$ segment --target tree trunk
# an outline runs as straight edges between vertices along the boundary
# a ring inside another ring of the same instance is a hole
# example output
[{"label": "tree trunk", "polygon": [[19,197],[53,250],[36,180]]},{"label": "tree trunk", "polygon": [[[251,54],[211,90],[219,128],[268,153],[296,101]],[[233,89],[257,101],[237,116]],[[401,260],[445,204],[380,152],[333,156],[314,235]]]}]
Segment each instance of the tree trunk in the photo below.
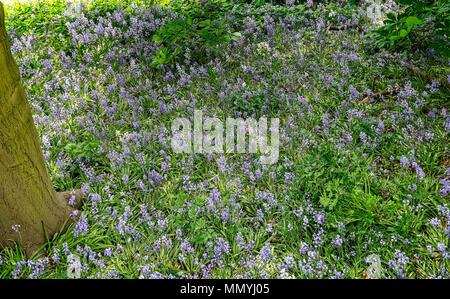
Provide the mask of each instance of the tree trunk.
[{"label": "tree trunk", "polygon": [[[5,28],[3,6],[0,1],[0,248],[11,244],[14,240],[23,246],[27,254],[31,253],[41,244],[45,241],[45,236],[49,236],[61,230],[69,218],[73,210],[67,203],[68,193],[55,193],[49,177],[41,151],[39,139],[32,117],[31,109],[26,99],[20,80],[19,70],[12,56]],[[76,197],[79,203],[81,192],[75,192]]]}]

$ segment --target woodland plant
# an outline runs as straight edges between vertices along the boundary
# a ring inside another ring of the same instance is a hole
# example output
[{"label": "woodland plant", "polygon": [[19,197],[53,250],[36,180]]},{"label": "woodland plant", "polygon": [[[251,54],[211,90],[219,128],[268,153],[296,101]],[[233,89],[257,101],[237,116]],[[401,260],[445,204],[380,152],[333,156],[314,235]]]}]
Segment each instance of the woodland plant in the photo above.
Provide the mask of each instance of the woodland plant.
[{"label": "woodland plant", "polygon": [[450,56],[449,48],[450,22],[450,2],[443,0],[399,0],[400,7],[398,12],[388,12],[383,26],[370,32],[369,35],[369,42],[374,46],[380,48],[388,48],[392,50],[405,49],[420,49],[425,50],[430,49],[441,55],[448,57]]},{"label": "woodland plant", "polygon": [[[367,47],[367,33],[374,28],[363,6],[342,1],[320,2],[316,1],[263,4],[214,1],[204,11],[190,2],[173,6],[144,1],[119,3],[93,0],[77,14],[64,15],[65,8],[50,1],[38,7],[30,3],[7,7],[7,26],[12,52],[18,64],[42,147],[42,151],[55,190],[82,189],[87,197],[77,222],[66,231],[47,239],[40,252],[27,257],[22,246],[5,248],[0,254],[0,278],[417,278],[449,278],[450,255],[449,154],[450,115],[448,111],[450,72],[448,59],[436,52],[401,50],[395,46],[409,38],[412,43],[430,20],[421,14],[406,13],[408,6],[397,12],[408,31],[406,20],[410,15],[422,20],[410,19],[410,33],[387,48],[372,52]],[[171,123],[178,117],[190,118],[200,108],[205,116],[242,118],[253,117],[280,118],[280,150],[278,162],[272,165],[260,164],[258,155],[216,153],[207,155],[174,153],[171,147]],[[45,14],[55,15],[53,24],[45,19]]]}]

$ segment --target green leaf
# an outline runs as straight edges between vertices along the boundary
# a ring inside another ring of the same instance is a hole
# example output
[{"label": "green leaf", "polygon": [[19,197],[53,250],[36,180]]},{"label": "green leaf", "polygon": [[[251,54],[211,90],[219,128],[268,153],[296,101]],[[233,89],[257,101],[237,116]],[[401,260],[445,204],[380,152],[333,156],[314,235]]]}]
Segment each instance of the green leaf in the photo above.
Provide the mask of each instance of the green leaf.
[{"label": "green leaf", "polygon": [[396,41],[402,38],[401,36],[397,35],[393,35],[389,37],[389,40],[392,41]]},{"label": "green leaf", "polygon": [[204,20],[198,23],[197,25],[200,27],[210,27],[211,25],[211,20],[207,19],[208,20]]},{"label": "green leaf", "polygon": [[401,29],[399,33],[399,37],[404,37],[408,35],[410,31],[404,30],[406,29]]},{"label": "green leaf", "polygon": [[170,57],[168,55],[168,50],[166,47],[162,47],[158,49],[153,58],[152,63],[154,65],[161,65],[167,63],[170,59]]},{"label": "green leaf", "polygon": [[231,39],[235,41],[239,40],[242,36],[243,35],[239,32],[233,32],[231,35]]},{"label": "green leaf", "polygon": [[413,28],[415,26],[420,25],[424,22],[423,21],[415,16],[410,16],[406,18],[405,22],[408,28]]}]

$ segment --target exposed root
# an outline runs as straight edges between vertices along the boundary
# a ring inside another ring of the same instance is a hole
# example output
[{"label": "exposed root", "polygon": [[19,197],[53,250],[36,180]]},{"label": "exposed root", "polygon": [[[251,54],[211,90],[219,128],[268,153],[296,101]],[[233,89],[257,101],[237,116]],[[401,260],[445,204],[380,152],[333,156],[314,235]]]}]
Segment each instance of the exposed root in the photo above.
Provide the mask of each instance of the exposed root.
[{"label": "exposed root", "polygon": [[[60,218],[59,225],[60,226],[51,228],[48,232],[43,225],[42,228],[46,238],[50,237],[56,233],[57,234],[64,232],[68,228],[70,224],[75,222],[79,215],[79,209],[81,209],[83,203],[86,197],[85,193],[79,189],[69,191],[56,193],[56,198],[63,210],[58,217]],[[27,257],[37,256],[43,253],[39,250],[42,244],[38,243],[26,242],[28,243],[21,243],[24,249]]]},{"label": "exposed root", "polygon": [[80,209],[83,203],[86,196],[82,190],[80,189],[74,189],[76,190],[61,192],[57,193],[57,196],[59,200],[60,200],[66,205],[73,209]]}]

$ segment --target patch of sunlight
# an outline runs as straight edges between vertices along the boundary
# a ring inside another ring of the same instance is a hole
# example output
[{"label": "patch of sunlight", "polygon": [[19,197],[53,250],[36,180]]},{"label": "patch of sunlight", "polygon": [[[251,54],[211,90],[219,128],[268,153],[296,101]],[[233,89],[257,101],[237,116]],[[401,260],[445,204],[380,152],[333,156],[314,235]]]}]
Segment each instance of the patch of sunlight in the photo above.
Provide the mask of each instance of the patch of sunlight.
[{"label": "patch of sunlight", "polygon": [[38,3],[43,1],[41,0],[0,0],[0,2],[2,2],[6,8],[9,7],[14,7],[15,5],[29,3]]},{"label": "patch of sunlight", "polygon": [[[38,2],[45,3],[49,3],[49,0],[0,0],[5,6],[13,6],[14,4],[31,3],[40,3]],[[153,3],[160,6],[171,6],[171,4],[175,1],[173,0],[154,0]],[[93,2],[93,0],[67,0],[67,2],[73,2],[71,3],[78,2],[83,2],[88,4]],[[143,2],[142,0],[137,0],[134,2],[138,3]]]},{"label": "patch of sunlight", "polygon": [[21,3],[34,2],[38,2],[38,0],[0,0],[3,4],[9,5],[17,3]]}]

